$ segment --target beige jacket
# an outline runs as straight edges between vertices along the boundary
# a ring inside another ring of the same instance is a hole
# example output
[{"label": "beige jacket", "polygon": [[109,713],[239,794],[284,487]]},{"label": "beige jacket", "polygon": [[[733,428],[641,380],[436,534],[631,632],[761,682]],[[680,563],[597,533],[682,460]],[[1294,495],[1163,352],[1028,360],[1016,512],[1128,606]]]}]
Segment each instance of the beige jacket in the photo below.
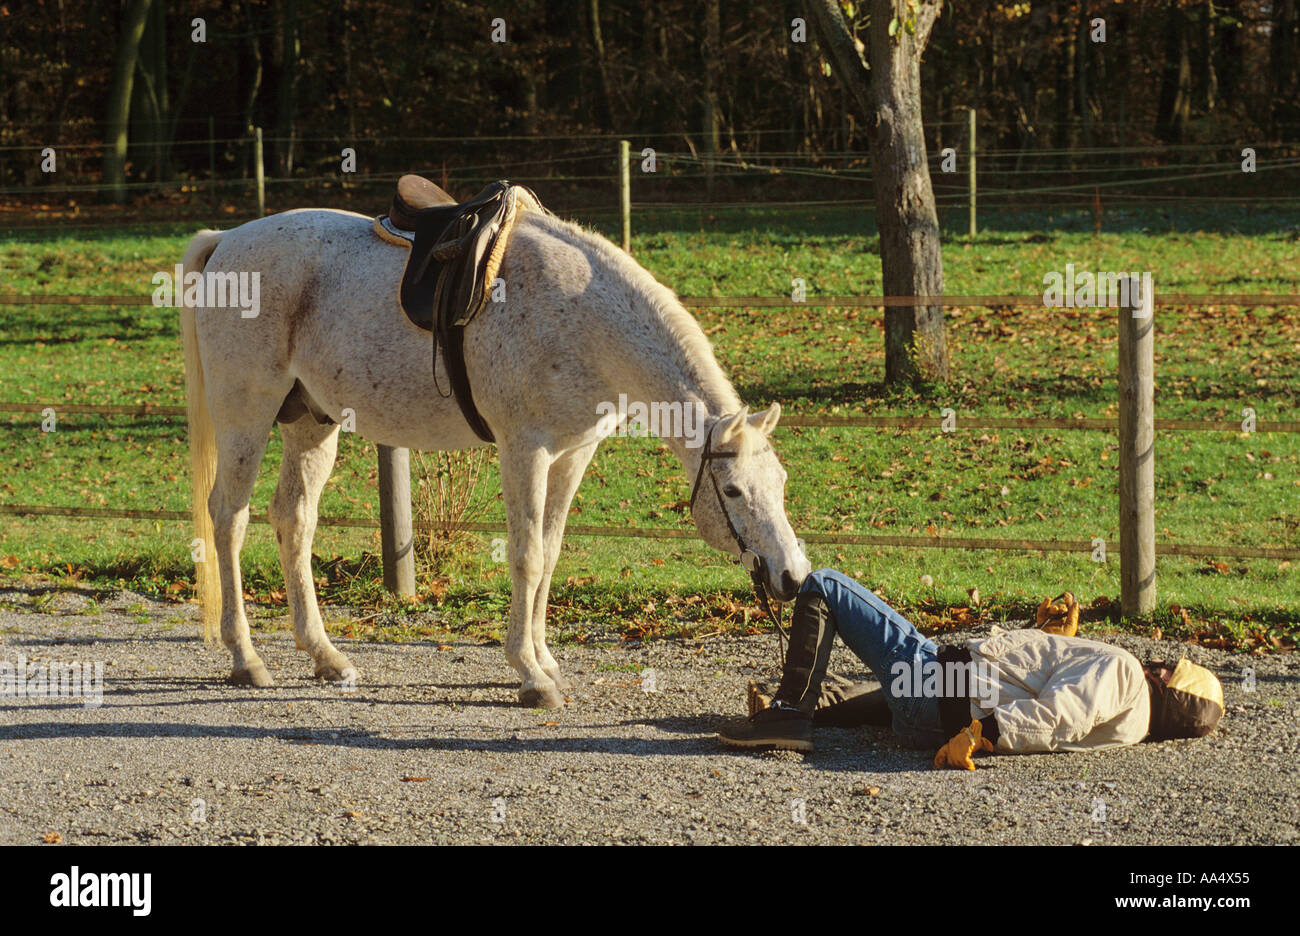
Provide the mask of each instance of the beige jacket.
[{"label": "beige jacket", "polygon": [[[975,666],[971,708],[975,719],[995,714],[1000,735],[995,748],[1000,753],[1098,750],[1141,742],[1149,732],[1150,700],[1143,669],[1136,657],[1121,648],[1093,640],[1052,635],[1033,628],[1004,631],[994,625],[990,637],[968,641],[973,663],[987,665]],[[990,709],[981,706],[996,700]]]}]

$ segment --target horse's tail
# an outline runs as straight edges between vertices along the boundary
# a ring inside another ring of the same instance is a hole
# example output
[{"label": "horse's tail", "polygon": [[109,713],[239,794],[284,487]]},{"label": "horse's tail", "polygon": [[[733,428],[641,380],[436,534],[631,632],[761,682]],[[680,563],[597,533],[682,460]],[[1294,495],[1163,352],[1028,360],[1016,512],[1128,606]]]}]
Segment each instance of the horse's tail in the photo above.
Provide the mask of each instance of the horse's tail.
[{"label": "horse's tail", "polygon": [[[221,594],[212,520],[208,508],[208,500],[214,486],[216,469],[216,447],[215,434],[207,401],[203,369],[198,346],[195,309],[181,301],[181,322],[186,372],[186,396],[192,479],[192,512],[195,538],[199,539],[196,570],[196,590],[203,613],[205,641],[213,642],[218,632],[221,610]],[[183,272],[201,272],[223,236],[222,232],[204,229],[198,232],[191,241],[181,263]],[[178,295],[184,288],[183,283],[176,283]]]}]

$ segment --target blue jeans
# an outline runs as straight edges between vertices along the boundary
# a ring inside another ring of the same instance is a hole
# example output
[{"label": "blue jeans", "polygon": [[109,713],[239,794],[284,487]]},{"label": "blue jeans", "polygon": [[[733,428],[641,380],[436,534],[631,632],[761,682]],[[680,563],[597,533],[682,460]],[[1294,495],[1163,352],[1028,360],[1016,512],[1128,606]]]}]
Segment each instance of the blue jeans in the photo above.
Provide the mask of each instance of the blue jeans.
[{"label": "blue jeans", "polygon": [[[833,569],[822,569],[809,574],[800,591],[814,591],[822,597],[833,615],[836,630],[846,646],[865,663],[881,684],[892,715],[892,729],[904,744],[913,747],[938,747],[948,740],[941,727],[938,700],[910,692],[911,678],[896,680],[895,665],[904,664],[909,672],[936,659],[938,648],[932,641],[920,634],[913,625],[872,592],[849,577]],[[895,693],[896,687],[906,690]]]}]

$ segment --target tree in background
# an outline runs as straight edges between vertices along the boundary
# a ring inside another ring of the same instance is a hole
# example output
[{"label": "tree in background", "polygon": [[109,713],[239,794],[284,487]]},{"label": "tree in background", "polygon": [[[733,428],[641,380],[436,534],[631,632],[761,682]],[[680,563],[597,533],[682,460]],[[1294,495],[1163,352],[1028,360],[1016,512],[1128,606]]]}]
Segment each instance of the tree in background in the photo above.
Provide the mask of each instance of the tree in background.
[{"label": "tree in background", "polygon": [[138,61],[140,44],[145,28],[152,0],[129,0],[123,15],[113,67],[113,79],[107,106],[104,158],[104,181],[110,188],[110,199],[120,204],[126,201],[126,161],[129,138],[128,130],[134,77]]},{"label": "tree in background", "polygon": [[[871,158],[884,294],[888,296],[942,296],[943,276],[938,216],[927,163],[920,89],[920,59],[940,10],[940,0],[874,0],[869,13],[870,66],[862,54],[838,0],[809,0],[808,8],[838,81],[847,89],[867,129]],[[885,311],[886,383],[897,384],[922,380],[947,381],[950,371],[942,305],[918,307],[890,307]]]},{"label": "tree in background", "polygon": [[[617,133],[666,156],[658,174],[637,179],[638,201],[823,203],[865,165],[873,120],[840,74],[802,45],[790,42],[790,21],[801,16],[819,36],[806,0],[532,0],[503,6],[510,41],[490,41],[490,17],[475,0],[244,0],[196,6],[157,0],[0,0],[0,191],[16,197],[106,182],[113,197],[179,198],[180,186],[139,186],[140,182],[251,178],[253,127],[264,128],[269,176],[302,183],[271,190],[298,200],[359,189],[328,185],[343,146],[355,146],[362,160],[358,178],[443,167],[468,189],[499,168],[546,188],[549,198],[593,202]],[[1034,186],[1007,185],[1006,173],[1041,175],[1024,181],[1067,183],[1072,172],[1126,172],[1139,158],[1112,148],[1148,146],[1155,165],[1210,163],[1223,158],[1204,144],[1284,143],[1300,136],[1300,0],[992,0],[947,4],[931,31],[920,68],[928,153],[964,141],[965,107],[978,108],[983,172],[1003,202],[1032,202]],[[918,33],[937,1],[896,0],[880,18],[901,62],[919,57]],[[879,0],[819,1],[870,46],[848,60],[850,73],[877,54],[867,15]],[[50,145],[59,151],[58,174],[43,173],[37,154]],[[940,207],[962,187],[935,172]],[[207,22],[206,44],[188,41],[195,15]],[[1223,184],[1258,194],[1262,178]],[[1085,201],[1083,190],[1051,199],[1062,206]],[[1105,20],[1106,43],[1092,40],[1090,23]]]}]

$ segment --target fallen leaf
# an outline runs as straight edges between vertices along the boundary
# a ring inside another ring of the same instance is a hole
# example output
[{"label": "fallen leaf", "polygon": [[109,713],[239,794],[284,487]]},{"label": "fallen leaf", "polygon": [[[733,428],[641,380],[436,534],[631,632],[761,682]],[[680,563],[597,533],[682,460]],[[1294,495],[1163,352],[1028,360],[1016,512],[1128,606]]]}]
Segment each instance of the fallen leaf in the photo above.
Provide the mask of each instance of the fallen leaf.
[{"label": "fallen leaf", "polygon": [[51,832],[43,835],[43,842],[47,844],[57,844],[62,842],[63,838],[61,834],[56,832]]}]

